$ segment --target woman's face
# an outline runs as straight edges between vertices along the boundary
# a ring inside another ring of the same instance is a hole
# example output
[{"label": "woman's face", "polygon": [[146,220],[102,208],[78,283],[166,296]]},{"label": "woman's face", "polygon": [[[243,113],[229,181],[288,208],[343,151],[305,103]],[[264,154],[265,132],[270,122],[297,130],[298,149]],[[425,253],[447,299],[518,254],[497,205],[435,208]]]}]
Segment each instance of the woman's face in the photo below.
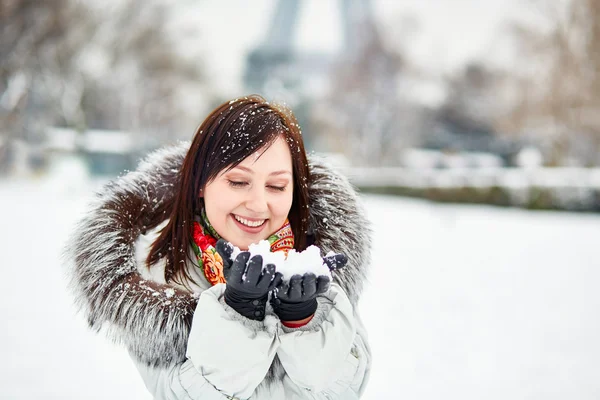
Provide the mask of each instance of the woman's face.
[{"label": "woman's face", "polygon": [[245,159],[236,167],[228,171],[223,171],[213,180],[206,184],[203,194],[207,218],[219,235],[241,249],[246,250],[251,244],[267,238],[281,227],[288,216],[293,201],[293,177],[291,153],[283,137],[279,136],[267,150],[261,149]]}]

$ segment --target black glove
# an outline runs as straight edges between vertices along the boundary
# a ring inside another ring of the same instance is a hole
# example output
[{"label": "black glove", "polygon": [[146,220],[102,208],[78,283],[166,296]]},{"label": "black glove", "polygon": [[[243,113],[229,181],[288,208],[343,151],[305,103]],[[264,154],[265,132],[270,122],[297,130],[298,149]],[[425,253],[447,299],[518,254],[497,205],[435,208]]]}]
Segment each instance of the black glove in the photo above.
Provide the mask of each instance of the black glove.
[{"label": "black glove", "polygon": [[[271,304],[275,312],[282,321],[296,321],[304,319],[314,314],[317,309],[318,304],[316,298],[320,294],[326,292],[330,284],[330,278],[327,276],[317,276],[312,273],[306,273],[303,275],[293,275],[289,282],[283,282],[276,287],[271,298]],[[335,254],[322,259],[331,272],[344,267],[348,260],[344,254]]]},{"label": "black glove", "polygon": [[231,257],[234,249],[232,244],[227,241],[223,239],[219,239],[214,247],[221,257],[223,261],[223,268],[224,276],[227,281],[231,268],[233,261]]},{"label": "black glove", "polygon": [[243,316],[250,319],[262,321],[265,315],[265,308],[269,290],[271,290],[280,283],[281,274],[276,280],[275,265],[271,264],[267,264],[263,273],[263,261],[262,256],[256,255],[248,262],[250,256],[250,252],[241,252],[236,258],[232,265],[231,265],[224,295],[225,302],[236,311]]},{"label": "black glove", "polygon": [[338,253],[339,254],[334,254],[330,256],[323,257],[323,261],[328,267],[330,271],[335,271],[335,270],[343,268],[347,263],[348,259],[347,258],[344,254]]},{"label": "black glove", "polygon": [[330,278],[326,276],[317,276],[312,273],[306,273],[303,275],[294,275],[289,281],[285,281],[276,287],[271,298],[271,303],[274,311],[282,321],[296,321],[304,319],[314,314],[317,309],[317,295],[324,293],[329,288]]}]

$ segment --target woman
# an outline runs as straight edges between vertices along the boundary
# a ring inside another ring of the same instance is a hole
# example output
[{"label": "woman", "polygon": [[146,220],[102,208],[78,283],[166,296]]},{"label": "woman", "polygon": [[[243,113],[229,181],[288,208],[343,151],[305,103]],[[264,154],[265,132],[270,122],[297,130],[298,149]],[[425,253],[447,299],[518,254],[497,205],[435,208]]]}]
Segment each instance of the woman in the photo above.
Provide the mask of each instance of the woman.
[{"label": "woman", "polygon": [[[371,358],[365,332],[356,310],[369,260],[370,230],[351,184],[314,156],[308,161],[298,125],[291,111],[255,95],[230,101],[215,109],[203,122],[190,143],[158,151],[147,158],[138,169],[109,184],[75,232],[68,251],[72,261],[72,285],[93,329],[107,328],[110,336],[126,346],[149,390],[156,399],[359,399],[368,379]],[[262,258],[243,251],[233,260],[228,242],[243,250],[264,238],[271,242],[271,251],[301,251],[314,242],[324,254],[331,251],[345,255],[326,260],[331,269],[347,265],[333,272],[333,280],[304,273],[284,282],[271,264],[263,265]]]}]

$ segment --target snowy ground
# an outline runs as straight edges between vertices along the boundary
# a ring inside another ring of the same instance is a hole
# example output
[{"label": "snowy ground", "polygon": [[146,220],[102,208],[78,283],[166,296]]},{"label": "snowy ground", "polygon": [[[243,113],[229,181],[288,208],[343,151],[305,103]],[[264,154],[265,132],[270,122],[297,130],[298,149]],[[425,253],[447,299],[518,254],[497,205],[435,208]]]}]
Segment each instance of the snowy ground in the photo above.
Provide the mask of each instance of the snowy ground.
[{"label": "snowy ground", "polygon": [[[600,340],[600,291],[596,290],[600,279],[597,239],[600,235],[600,216],[559,213],[540,213],[483,207],[438,205],[420,201],[366,195],[367,209],[375,228],[374,265],[361,307],[370,334],[374,363],[366,399],[600,399]],[[84,209],[92,189],[77,179],[46,178],[35,181],[0,181],[0,219],[2,226],[3,269],[0,284],[0,319],[4,328],[0,331],[0,399],[150,399],[126,352],[88,331],[81,317],[75,317],[59,260],[60,250],[73,224]]]}]

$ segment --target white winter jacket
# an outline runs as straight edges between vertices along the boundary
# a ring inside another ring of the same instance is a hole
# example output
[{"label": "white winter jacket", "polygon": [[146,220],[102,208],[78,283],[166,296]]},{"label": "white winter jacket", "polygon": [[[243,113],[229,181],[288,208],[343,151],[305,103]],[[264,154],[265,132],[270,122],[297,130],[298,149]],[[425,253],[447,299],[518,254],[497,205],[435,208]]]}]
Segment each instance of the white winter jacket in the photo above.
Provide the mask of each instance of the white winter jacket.
[{"label": "white winter jacket", "polygon": [[156,399],[358,399],[368,380],[371,358],[365,331],[356,310],[370,258],[370,229],[355,192],[347,180],[314,156],[309,159],[312,179],[309,189],[310,207],[310,228],[323,252],[333,251],[346,254],[349,263],[337,273],[329,290],[317,298],[318,308],[313,319],[305,326],[292,329],[283,326],[268,305],[265,321],[252,321],[240,315],[223,302],[224,283],[211,287],[202,275],[193,276],[197,284],[190,290],[165,281],[162,272],[154,267],[149,270],[143,265],[147,244],[153,230],[146,227],[169,197],[188,144],[184,143],[179,146],[162,150],[152,155],[136,170],[116,180],[106,187],[76,230],[68,248],[71,281],[78,303],[86,314],[91,328],[98,329],[106,327],[107,334],[126,346],[148,389]]},{"label": "white winter jacket", "polygon": [[[262,322],[245,319],[223,302],[224,284],[219,284],[201,293],[188,342],[187,361],[167,368],[154,368],[138,362],[137,366],[147,387],[156,399],[167,400],[202,399],[358,399],[367,381],[370,362],[370,352],[365,340],[364,328],[355,315],[350,301],[338,285],[333,285],[325,295],[318,298],[319,306],[315,317],[304,327],[293,329],[283,327],[274,316],[269,316]],[[275,379],[265,379],[272,365],[279,376]]]}]

